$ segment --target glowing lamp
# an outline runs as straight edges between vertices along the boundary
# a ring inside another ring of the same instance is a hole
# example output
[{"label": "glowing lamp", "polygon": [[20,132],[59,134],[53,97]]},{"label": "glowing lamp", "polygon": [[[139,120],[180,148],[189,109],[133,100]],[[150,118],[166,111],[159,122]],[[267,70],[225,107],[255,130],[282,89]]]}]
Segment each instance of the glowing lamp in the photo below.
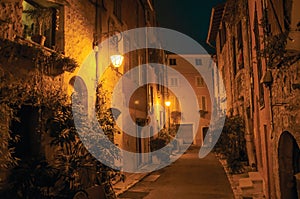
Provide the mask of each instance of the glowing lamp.
[{"label": "glowing lamp", "polygon": [[171,104],[171,102],[170,101],[166,101],[165,104],[168,108]]},{"label": "glowing lamp", "polygon": [[124,57],[121,55],[119,55],[115,54],[117,55],[112,55],[110,56],[111,62],[113,65],[113,66],[117,68],[121,66],[123,62]]}]

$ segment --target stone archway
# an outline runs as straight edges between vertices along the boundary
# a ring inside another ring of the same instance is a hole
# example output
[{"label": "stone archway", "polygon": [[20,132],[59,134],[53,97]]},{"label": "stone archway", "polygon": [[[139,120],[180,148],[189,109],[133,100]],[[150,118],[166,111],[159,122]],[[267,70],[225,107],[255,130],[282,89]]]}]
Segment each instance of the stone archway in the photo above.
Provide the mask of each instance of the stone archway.
[{"label": "stone archway", "polygon": [[84,111],[88,110],[88,91],[86,85],[81,77],[77,76],[75,76],[71,78],[69,82],[69,84],[72,88],[73,92],[72,96],[75,92],[78,96],[78,99],[81,105],[83,106],[84,110]]},{"label": "stone archway", "polygon": [[300,172],[300,152],[299,147],[295,139],[290,133],[286,131],[281,134],[279,141],[278,153],[279,169],[280,190],[282,199],[296,199],[298,198],[297,191],[297,187],[296,180],[294,175]]}]

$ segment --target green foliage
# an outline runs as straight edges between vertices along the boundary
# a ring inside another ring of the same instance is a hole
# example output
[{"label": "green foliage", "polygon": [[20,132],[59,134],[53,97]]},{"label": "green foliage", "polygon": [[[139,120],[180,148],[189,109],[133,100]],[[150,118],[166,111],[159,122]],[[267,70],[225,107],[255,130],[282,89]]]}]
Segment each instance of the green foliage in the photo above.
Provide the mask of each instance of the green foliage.
[{"label": "green foliage", "polygon": [[243,168],[242,162],[248,161],[247,160],[247,156],[245,136],[245,132],[244,121],[241,117],[237,116],[231,117],[226,116],[226,118],[224,126],[221,134],[219,139],[214,148],[214,151],[220,154],[226,158],[228,166],[229,166],[231,172],[234,173],[238,173],[242,171],[242,166]]},{"label": "green foliage", "polygon": [[70,72],[74,72],[76,68],[78,65],[76,61],[72,58],[66,57],[61,54],[57,53],[52,53],[49,59],[49,63],[52,63],[54,69],[61,72],[62,73],[64,71]]},{"label": "green foliage", "polygon": [[18,158],[17,160],[17,158],[13,156],[14,152],[14,148],[9,148],[9,143],[12,142],[16,142],[18,139],[18,137],[13,137],[8,129],[7,125],[6,127],[7,121],[6,123],[7,118],[11,118],[13,114],[13,110],[4,104],[0,104],[0,131],[1,129],[0,138],[1,142],[0,147],[0,169],[8,169],[13,167],[17,165]]},{"label": "green foliage", "polygon": [[34,22],[35,23],[33,24],[38,26],[38,29],[36,30],[36,34],[38,34],[42,35],[42,27],[44,26],[46,29],[49,28],[50,25],[52,20],[52,10],[49,8],[36,7],[35,9],[25,10],[22,12],[26,13],[27,17],[31,18]]},{"label": "green foliage", "polygon": [[10,62],[24,59],[26,60],[30,60],[34,69],[39,69],[39,71],[46,75],[52,76],[56,76],[61,74],[66,71],[69,72],[73,72],[79,66],[75,59],[65,56],[60,53],[46,50],[42,48],[38,48],[29,44],[25,42],[20,43],[12,42],[14,41],[0,39],[0,60],[4,63],[9,62],[7,63],[12,64]]},{"label": "green foliage", "polygon": [[150,147],[151,151],[155,151],[160,149],[167,145],[171,140],[175,138],[177,130],[175,125],[174,125],[169,128],[165,128],[161,129],[158,133],[158,137],[151,139],[150,143]]},{"label": "green foliage", "polygon": [[115,141],[114,140],[114,134],[119,132],[115,127],[115,121],[114,116],[112,112],[108,107],[109,107],[109,101],[110,93],[106,90],[105,90],[103,86],[104,84],[105,83],[101,82],[98,87],[97,90],[97,97],[96,106],[97,114],[97,118],[101,127],[111,142]]},{"label": "green foliage", "polygon": [[58,171],[48,164],[48,163],[44,158],[38,157],[34,157],[27,160],[23,160],[20,164],[12,169],[12,175],[10,175],[8,180],[10,184],[9,189],[0,196],[4,198],[26,199],[37,198],[46,198],[45,196],[49,191],[51,186],[53,186],[58,179],[57,177]]},{"label": "green foliage", "polygon": [[[274,68],[282,66],[288,66],[295,62],[295,61],[299,60],[300,56],[298,52],[298,54],[289,54],[286,49],[287,39],[288,41],[289,30],[283,31],[282,29],[281,32],[277,34],[273,34],[270,30],[270,24],[268,18],[268,9],[264,9],[263,13],[263,17],[260,20],[260,24],[259,24],[262,28],[264,33],[262,39],[263,44],[263,48],[262,49],[258,51],[258,55],[266,59],[268,68]],[[259,49],[258,47],[257,50]]]},{"label": "green foliage", "polygon": [[150,141],[150,148],[152,152],[155,151],[156,151],[164,147],[165,145],[166,147],[166,140],[160,138],[156,138]]},{"label": "green foliage", "polygon": [[91,186],[91,184],[85,185],[81,183],[83,177],[89,178],[89,176],[81,176],[84,174],[83,169],[88,169],[95,172],[91,172],[96,174],[96,161],[86,149],[79,137],[76,130],[73,119],[72,111],[71,107],[62,107],[56,110],[52,118],[48,121],[48,125],[50,129],[48,130],[50,134],[53,139],[51,145],[56,148],[55,158],[52,166],[59,171],[60,180],[57,182],[56,186],[60,193],[73,193],[77,190],[87,188],[84,186]]},{"label": "green foliage", "polygon": [[[175,125],[173,125],[169,128],[164,128],[160,130],[157,137],[153,139],[150,140],[150,148],[151,152],[154,152],[161,149],[169,144],[175,138],[177,130]],[[159,159],[166,161],[169,161],[170,157],[169,158],[170,153],[174,146],[169,146],[160,151],[159,155]]]},{"label": "green foliage", "polygon": [[[6,71],[0,70],[1,80],[0,85],[0,101],[1,125],[3,120],[12,121],[18,121],[16,114],[20,107],[28,102],[34,107],[39,107],[40,112],[43,117],[39,122],[39,130],[42,135],[52,137],[52,146],[55,151],[55,158],[51,162],[42,157],[34,157],[30,161],[22,160],[18,161],[14,156],[14,149],[9,147],[9,143],[18,139],[10,136],[12,135],[8,129],[9,124],[4,124],[1,128],[0,163],[0,167],[13,169],[9,177],[10,186],[4,196],[0,195],[6,198],[46,198],[52,196],[64,198],[70,198],[73,193],[80,189],[83,189],[97,184],[101,184],[105,187],[110,186],[110,180],[120,174],[98,161],[90,154],[81,140],[91,135],[97,137],[97,139],[89,138],[90,142],[84,142],[90,147],[96,147],[99,152],[104,154],[112,161],[118,158],[118,151],[110,150],[104,150],[104,146],[99,146],[99,143],[94,143],[100,136],[95,127],[99,124],[90,124],[87,118],[81,115],[82,121],[80,121],[83,128],[82,137],[79,137],[77,130],[74,125],[73,114],[83,114],[80,112],[73,112],[71,106],[68,102],[69,97],[65,95],[57,88],[46,86],[42,87],[41,82],[44,76],[38,77],[41,73],[37,73],[32,78],[18,79]],[[114,126],[114,122],[111,111],[106,108],[107,99],[105,93],[108,93],[101,88],[98,94],[98,117],[100,125],[104,130],[110,141],[113,141],[113,134],[117,131]],[[79,106],[79,110],[85,108]]]},{"label": "green foliage", "polygon": [[[97,147],[97,151],[104,154],[112,161],[118,158],[118,151],[110,150],[104,150],[104,146],[94,142],[99,140],[100,134],[96,132],[96,124],[91,124],[81,111],[76,112],[72,110],[71,105],[67,104],[65,96],[57,93],[59,96],[53,95],[48,101],[44,98],[40,101],[41,105],[46,106],[48,111],[46,111],[51,113],[51,117],[44,118],[41,122],[46,124],[44,129],[43,127],[40,132],[52,138],[51,144],[55,152],[54,159],[50,161],[40,157],[34,157],[28,161],[24,160],[20,161],[18,165],[13,168],[13,173],[9,176],[10,187],[7,192],[0,196],[11,198],[46,198],[52,196],[63,198],[70,198],[76,191],[87,188],[96,184],[101,184],[106,190],[110,185],[110,181],[114,178],[120,176],[120,173],[104,165],[95,159],[85,147]],[[101,119],[100,126],[103,127],[105,134],[113,141],[114,125],[111,112],[104,108],[100,108],[98,114]],[[73,119],[74,114],[80,114],[81,131],[80,138]],[[99,93],[101,102],[106,102],[106,98]],[[84,143],[80,140],[88,138],[88,142]],[[79,104],[78,110],[85,108]],[[99,107],[106,107],[104,105],[99,104]],[[13,153],[9,154],[13,157]],[[105,141],[100,142],[105,144]]]},{"label": "green foliage", "polygon": [[[84,108],[79,104],[75,110],[80,110],[76,112],[69,107],[62,107],[62,109],[56,111],[49,126],[52,128],[50,132],[53,138],[52,145],[59,147],[56,157],[54,167],[61,172],[60,173],[61,179],[58,187],[64,188],[59,191],[62,192],[69,192],[73,193],[78,190],[86,188],[95,184],[100,184],[105,187],[110,186],[110,181],[115,177],[120,175],[120,173],[102,164],[91,155],[87,149],[88,148],[103,154],[111,161],[118,159],[118,151],[112,150],[106,150],[108,141],[97,131],[96,132],[98,124],[91,124],[87,117],[80,111]],[[98,121],[105,134],[110,139],[108,140],[113,141],[113,133],[116,131],[114,126],[115,124],[111,113],[108,109],[104,109],[106,101],[107,101],[105,93],[98,93],[99,96],[97,105]],[[74,114],[81,114],[76,118],[80,118],[80,129],[75,128],[73,117]],[[89,179],[88,184],[83,182],[85,178]],[[73,100],[76,100],[76,92],[73,97]],[[78,129],[81,133],[79,138]]]}]

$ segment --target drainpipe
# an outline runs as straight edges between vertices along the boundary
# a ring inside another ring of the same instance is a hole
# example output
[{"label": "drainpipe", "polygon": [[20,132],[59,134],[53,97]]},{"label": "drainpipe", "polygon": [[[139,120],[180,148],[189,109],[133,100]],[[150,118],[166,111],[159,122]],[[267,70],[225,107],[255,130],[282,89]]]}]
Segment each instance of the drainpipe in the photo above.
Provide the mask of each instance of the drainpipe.
[{"label": "drainpipe", "polygon": [[[271,194],[270,190],[271,184],[270,182],[271,178],[269,168],[270,170],[269,163],[269,158],[268,151],[266,151],[266,162],[267,174],[266,172],[267,178],[267,184],[265,192],[266,192],[268,198]],[[272,103],[271,88],[270,86],[269,95],[269,99],[270,105],[269,103],[270,112],[269,110],[270,118],[270,123],[271,127],[270,132],[272,138],[273,130],[273,123]],[[266,16],[264,17],[268,17],[265,9],[267,9],[267,2],[265,2],[269,0],[262,0],[263,6],[263,11]],[[268,64],[269,60],[266,58],[265,57],[266,71],[267,71]],[[263,32],[264,42],[267,36],[268,33],[264,32]],[[267,145],[266,148],[268,148],[269,142],[269,140],[266,140],[267,141],[266,144]],[[264,48],[265,46],[265,41],[264,43]],[[266,138],[268,139],[268,137]],[[268,20],[267,21],[268,23]]]},{"label": "drainpipe", "polygon": [[[98,41],[98,34],[99,36],[98,27],[98,6],[99,0],[96,0],[95,11],[95,33],[96,35],[94,39],[96,40],[94,41]],[[98,73],[99,75],[98,70],[98,51],[96,51],[95,54],[96,67],[95,72],[96,73],[95,76],[96,79],[95,84],[97,90],[98,82]]]},{"label": "drainpipe", "polygon": [[[251,88],[250,89],[250,102],[249,109],[250,107],[249,116],[247,113],[247,107],[244,107],[244,111],[246,120],[247,121],[245,125],[248,132],[247,131],[248,135],[246,138],[247,143],[248,141],[249,148],[248,153],[250,157],[249,158],[249,162],[251,167],[253,163],[257,168],[257,164],[256,159],[257,161],[256,155],[254,152],[255,149],[253,140],[254,136],[253,129],[252,127],[254,122],[253,121],[253,114],[251,110],[253,110],[252,107],[253,107],[252,84],[250,72],[250,70],[249,69],[247,75],[248,78],[246,79],[250,80],[249,84]],[[247,28],[246,35],[248,42],[248,68],[250,69],[250,65],[253,69],[251,59],[252,58],[252,54],[250,49],[252,49],[252,42],[249,31],[249,28]],[[249,18],[249,6],[247,2],[246,13],[246,27],[250,27]]]}]

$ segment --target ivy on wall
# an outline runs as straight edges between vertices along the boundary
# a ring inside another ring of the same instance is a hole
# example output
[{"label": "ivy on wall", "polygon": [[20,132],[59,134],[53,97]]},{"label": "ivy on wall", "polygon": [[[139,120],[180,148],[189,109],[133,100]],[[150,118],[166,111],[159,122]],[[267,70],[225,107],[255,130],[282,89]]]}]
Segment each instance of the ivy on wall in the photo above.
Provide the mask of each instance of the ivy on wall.
[{"label": "ivy on wall", "polygon": [[226,116],[226,118],[224,126],[222,130],[222,132],[214,148],[215,152],[220,154],[226,159],[231,173],[239,173],[243,172],[243,162],[247,162],[248,158],[247,157],[246,145],[245,134],[245,130],[244,121],[241,117],[237,116],[231,117]]},{"label": "ivy on wall", "polygon": [[271,30],[270,29],[270,24],[268,18],[268,10],[266,7],[263,12],[263,15],[260,21],[260,26],[261,26],[263,30],[263,34],[262,38],[263,46],[262,50],[258,51],[259,55],[267,60],[267,67],[271,68],[275,68],[285,66],[289,66],[291,65],[300,59],[300,53],[292,53],[294,54],[289,53],[286,49],[287,40],[290,39],[288,35],[289,35],[289,31],[287,30],[285,31],[281,30],[281,32],[277,34],[272,34]]},{"label": "ivy on wall", "polygon": [[[0,39],[0,126],[1,130],[0,139],[0,170],[8,169],[12,171],[8,177],[9,187],[6,187],[6,191],[0,194],[0,198],[45,198],[49,197],[64,198],[70,198],[76,191],[86,188],[95,184],[103,185],[105,190],[109,190],[110,180],[114,177],[119,175],[119,173],[104,165],[95,159],[87,150],[80,139],[74,124],[73,118],[73,114],[83,114],[81,113],[73,112],[70,103],[70,98],[61,91],[62,80],[56,77],[66,71],[70,72],[74,71],[77,66],[75,60],[65,57],[58,53],[45,51],[44,49],[31,46],[27,44],[22,44]],[[51,163],[46,159],[45,154],[37,157],[33,157],[28,161],[17,159],[14,155],[14,148],[10,147],[10,143],[18,141],[18,136],[12,137],[13,133],[9,129],[12,121],[18,121],[17,113],[23,105],[29,105],[38,109],[39,118],[38,121],[38,133],[52,139],[51,146],[55,148],[55,157]],[[98,93],[97,107],[98,113],[98,120],[100,125],[105,131],[110,140],[113,141],[113,135],[117,132],[111,111],[106,108],[107,98],[105,90],[100,85]],[[14,74],[13,66],[16,69],[23,60],[28,60],[32,67],[23,76]],[[90,124],[86,117],[81,117],[83,126],[87,135],[92,134],[99,137],[95,128],[89,128],[99,124]],[[117,151],[109,151],[105,150],[91,139],[90,145],[98,147],[100,152],[104,153],[113,161],[118,158]]]},{"label": "ivy on wall", "polygon": [[[48,117],[42,117],[40,121],[41,125],[39,131],[42,134],[46,135],[52,139],[51,144],[55,151],[54,159],[52,161],[46,160],[44,156],[34,157],[28,161],[19,161],[14,158],[13,148],[9,148],[8,144],[13,138],[9,137],[11,132],[6,131],[7,139],[1,139],[1,147],[7,151],[6,156],[1,156],[0,163],[6,163],[1,165],[4,168],[11,168],[13,171],[9,177],[9,182],[11,186],[1,197],[32,198],[55,197],[66,198],[70,198],[76,191],[90,187],[96,184],[102,185],[105,190],[110,190],[110,182],[113,178],[121,176],[120,172],[114,170],[101,163],[93,157],[85,147],[86,146],[96,148],[101,153],[105,153],[107,158],[111,161],[118,159],[118,151],[112,150],[107,151],[104,146],[94,142],[102,138],[100,134],[96,132],[96,128],[99,124],[104,131],[109,140],[113,142],[114,133],[116,133],[115,124],[111,111],[106,108],[107,99],[105,90],[100,86],[98,92],[98,101],[97,106],[99,123],[93,125],[81,111],[77,112],[72,111],[72,108],[67,96],[57,89],[42,90],[32,91],[31,83],[35,81],[21,82],[15,81],[14,84],[8,84],[6,77],[6,81],[1,85],[3,89],[8,86],[13,89],[12,95],[1,95],[0,112],[6,110],[5,117],[9,111],[11,114],[10,120],[18,120],[15,114],[22,105],[30,100],[32,106],[40,107],[48,112]],[[81,118],[80,122],[82,129],[81,135],[79,136],[75,127],[73,117],[74,114],[82,114],[76,118]],[[83,144],[81,140],[86,136],[90,139]],[[16,100],[8,101],[12,96],[16,97]],[[84,109],[81,104],[76,110]],[[97,139],[90,138],[90,135],[96,136]],[[76,93],[73,93],[73,99],[76,99]],[[28,84],[30,86],[19,86]],[[23,97],[18,98],[19,94]],[[105,139],[102,143],[106,143]]]},{"label": "ivy on wall", "polygon": [[77,62],[72,58],[67,57],[62,54],[52,50],[39,46],[34,45],[24,40],[20,40],[20,42],[15,42],[10,40],[4,39],[0,39],[0,54],[1,62],[5,63],[6,62],[10,64],[14,64],[18,61],[26,59],[32,61],[32,65],[36,67],[39,65],[43,68],[40,68],[46,75],[55,76],[59,75],[65,72],[73,72],[78,66]]}]

